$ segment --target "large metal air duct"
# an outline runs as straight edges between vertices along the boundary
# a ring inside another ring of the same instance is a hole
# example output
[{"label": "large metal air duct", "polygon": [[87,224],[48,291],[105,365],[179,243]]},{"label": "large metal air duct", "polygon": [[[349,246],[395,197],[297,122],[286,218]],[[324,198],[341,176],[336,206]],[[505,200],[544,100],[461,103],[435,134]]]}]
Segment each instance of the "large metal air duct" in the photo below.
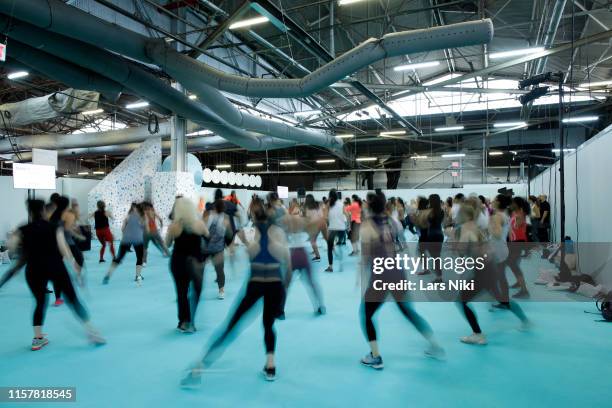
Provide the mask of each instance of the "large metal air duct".
[{"label": "large metal air duct", "polygon": [[242,95],[262,97],[304,97],[321,90],[372,63],[385,58],[427,51],[488,43],[493,37],[493,26],[490,19],[388,34],[379,39],[370,39],[301,79],[271,79],[247,78],[225,73],[178,52],[161,39],[152,39],[101,19],[58,0],[39,1],[35,0],[0,0],[0,11],[48,30],[108,49],[141,61],[157,64],[185,86],[195,92],[201,92],[196,86],[200,83],[208,84],[216,89]]},{"label": "large metal air duct", "polygon": [[116,101],[124,88],[118,83],[56,57],[16,41],[11,41],[10,47],[7,47],[7,55],[34,69],[44,75],[50,78],[68,85],[73,88],[77,89],[90,90],[100,92],[108,101]]},{"label": "large metal air duct", "polygon": [[281,148],[292,146],[297,143],[246,131],[230,125],[203,105],[195,101],[190,100],[185,94],[178,91],[147,72],[135,64],[125,60],[114,54],[91,46],[87,44],[45,31],[40,28],[0,15],[0,28],[10,37],[35,48],[42,49],[59,57],[111,79],[133,90],[143,97],[164,107],[207,128],[231,142],[253,151]]},{"label": "large metal air duct", "polygon": [[[133,151],[140,147],[141,143],[128,143],[124,144],[82,148],[74,148],[60,149],[56,150],[59,157],[82,157],[108,155],[118,156],[119,155],[128,155]],[[229,147],[228,141],[219,136],[209,136],[203,137],[188,138],[187,142],[187,147],[188,151],[200,151],[204,149],[214,148]],[[22,161],[28,162],[32,160],[32,152],[22,152],[18,158],[15,154],[9,157],[15,162]],[[162,152],[170,152],[171,146],[171,141],[167,140],[162,141]],[[149,135],[152,137],[159,137],[159,134]]]},{"label": "large metal air duct", "polygon": [[[7,153],[15,151],[29,151],[33,148],[46,149],[85,149],[105,146],[118,145],[143,142],[149,138],[156,137],[169,138],[171,131],[171,126],[169,122],[161,122],[157,133],[150,133],[147,126],[135,127],[109,131],[75,134],[39,134],[27,136],[20,136],[13,139],[14,145],[6,138],[0,140],[0,153]],[[210,145],[215,145],[227,143],[225,139],[219,136],[205,136],[207,137],[187,138],[188,142],[193,140],[210,141]],[[194,129],[193,124],[188,126],[189,132]]]}]

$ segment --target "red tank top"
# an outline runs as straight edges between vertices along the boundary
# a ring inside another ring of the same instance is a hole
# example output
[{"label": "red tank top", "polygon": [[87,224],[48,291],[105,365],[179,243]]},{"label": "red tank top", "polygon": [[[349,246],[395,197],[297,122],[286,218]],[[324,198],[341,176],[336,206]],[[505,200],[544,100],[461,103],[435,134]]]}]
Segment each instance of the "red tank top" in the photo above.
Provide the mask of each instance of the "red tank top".
[{"label": "red tank top", "polygon": [[523,241],[527,242],[527,225],[524,219],[520,226],[517,226],[517,215],[512,215],[510,223],[511,227],[510,236],[510,241],[512,242]]}]

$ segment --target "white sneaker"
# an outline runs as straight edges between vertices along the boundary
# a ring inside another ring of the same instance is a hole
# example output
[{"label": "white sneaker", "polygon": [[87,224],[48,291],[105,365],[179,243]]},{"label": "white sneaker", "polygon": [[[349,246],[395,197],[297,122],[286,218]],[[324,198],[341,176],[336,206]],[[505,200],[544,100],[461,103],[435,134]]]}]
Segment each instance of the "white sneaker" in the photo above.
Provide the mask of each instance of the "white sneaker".
[{"label": "white sneaker", "polygon": [[225,293],[223,292],[219,292],[217,298],[217,299],[222,300],[226,299],[225,298]]},{"label": "white sneaker", "polygon": [[481,345],[485,345],[487,344],[487,340],[485,335],[481,333],[480,334],[474,333],[472,335],[463,337],[460,338],[460,341],[467,344]]}]

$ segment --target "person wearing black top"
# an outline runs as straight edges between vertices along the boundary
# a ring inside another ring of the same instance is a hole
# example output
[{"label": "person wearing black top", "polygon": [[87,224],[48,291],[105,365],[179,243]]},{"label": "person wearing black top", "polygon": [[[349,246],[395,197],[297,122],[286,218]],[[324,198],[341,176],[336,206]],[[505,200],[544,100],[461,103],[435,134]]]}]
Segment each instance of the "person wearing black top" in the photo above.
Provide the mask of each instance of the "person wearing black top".
[{"label": "person wearing black top", "polygon": [[[180,197],[175,201],[173,213],[173,220],[167,231],[166,244],[168,248],[174,245],[170,262],[170,269],[175,282],[178,310],[178,330],[184,333],[191,333],[195,332],[194,320],[203,284],[203,257],[201,246],[203,236],[208,236],[208,230],[205,224],[199,217],[195,206],[189,199]],[[189,291],[191,285],[193,298],[189,299]]]},{"label": "person wearing black top", "polygon": [[44,202],[40,200],[29,200],[27,203],[30,222],[26,225],[19,228],[16,244],[19,249],[20,256],[18,260],[0,279],[0,287],[10,280],[24,265],[26,269],[26,281],[35,299],[36,304],[33,315],[33,323],[34,335],[31,350],[39,350],[48,344],[48,340],[42,332],[47,303],[47,284],[50,279],[55,286],[59,287],[69,305],[84,326],[90,342],[97,345],[103,344],[106,342],[90,323],[89,314],[79,300],[68,272],[62,260],[67,260],[74,265],[75,261],[66,242],[63,228],[44,219],[43,214],[45,206]]},{"label": "person wearing black top", "polygon": [[106,205],[104,201],[100,200],[97,203],[97,211],[94,212],[94,227],[96,232],[96,236],[101,244],[99,263],[105,262],[104,257],[105,250],[107,242],[108,242],[111,254],[113,259],[115,258],[115,251],[113,242],[114,238],[110,229],[109,220],[112,217],[108,211],[106,211]]},{"label": "person wearing black top", "polygon": [[547,195],[539,195],[540,209],[539,232],[539,242],[550,242],[549,232],[550,226],[551,207],[547,200]]}]

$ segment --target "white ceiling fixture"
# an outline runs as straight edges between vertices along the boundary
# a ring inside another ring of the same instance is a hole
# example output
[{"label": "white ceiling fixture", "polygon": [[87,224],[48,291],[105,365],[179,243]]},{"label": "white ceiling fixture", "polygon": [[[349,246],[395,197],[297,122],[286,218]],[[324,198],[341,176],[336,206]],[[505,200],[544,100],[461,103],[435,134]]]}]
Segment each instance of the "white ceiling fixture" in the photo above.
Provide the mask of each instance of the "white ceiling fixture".
[{"label": "white ceiling fixture", "polygon": [[434,131],[439,132],[454,131],[461,130],[465,129],[463,125],[459,125],[457,126],[451,126],[434,128]]},{"label": "white ceiling fixture", "polygon": [[523,121],[516,121],[514,122],[502,122],[494,123],[494,128],[517,127],[522,127],[527,126],[527,123]]},{"label": "white ceiling fixture", "polygon": [[193,94],[191,94],[187,97],[191,100],[195,100],[197,99],[197,95]]},{"label": "white ceiling fixture", "polygon": [[339,0],[338,3],[339,6],[348,5],[365,1],[366,0]]},{"label": "white ceiling fixture", "polygon": [[604,81],[599,81],[595,82],[583,83],[579,84],[578,87],[583,88],[597,87],[601,87],[605,86],[612,85],[612,80],[608,80]]},{"label": "white ceiling fixture", "polygon": [[228,28],[231,30],[248,27],[259,24],[265,23],[269,21],[268,17],[262,16],[258,16],[260,17],[256,17],[239,21],[236,22],[231,24]]},{"label": "white ceiling fixture", "polygon": [[260,162],[257,162],[253,163],[248,163],[247,162],[246,167],[262,167],[263,165],[264,164]]},{"label": "white ceiling fixture", "polygon": [[126,105],[125,108],[128,109],[136,109],[145,107],[149,106],[149,102],[144,101],[140,101],[140,102],[131,103]]},{"label": "white ceiling fixture", "polygon": [[[577,149],[573,148],[564,148],[563,151],[564,153],[569,152],[573,152]],[[560,153],[560,149],[556,148],[558,149],[552,149],[552,152],[558,154]]]},{"label": "white ceiling fixture", "polygon": [[417,69],[433,67],[440,65],[440,61],[427,61],[429,62],[414,63],[412,64],[400,65],[393,68],[396,72],[400,71],[413,70],[417,70]]},{"label": "white ceiling fixture", "polygon": [[585,122],[596,121],[598,120],[598,116],[584,116],[580,117],[566,118],[561,121],[564,123],[574,123]]},{"label": "white ceiling fixture", "polygon": [[367,162],[375,161],[379,160],[375,157],[359,157],[355,159],[357,160],[355,161],[360,162]]},{"label": "white ceiling fixture", "polygon": [[379,133],[379,136],[383,137],[388,136],[401,135],[405,135],[407,131],[403,130],[398,130],[396,131],[384,131]]},{"label": "white ceiling fixture", "polygon": [[308,110],[306,111],[297,111],[293,113],[293,115],[298,117],[307,116],[320,115],[322,111],[318,110]]},{"label": "white ceiling fixture", "polygon": [[220,169],[224,169],[231,168],[231,165],[229,164],[219,164],[215,166],[215,168]]},{"label": "white ceiling fixture", "polygon": [[89,172],[87,171],[82,171],[77,173],[79,175],[89,175]]},{"label": "white ceiling fixture", "polygon": [[281,161],[279,164],[282,166],[288,166],[297,165],[298,163],[298,161]]},{"label": "white ceiling fixture", "polygon": [[336,136],[336,137],[341,139],[352,138],[354,137],[354,134],[339,134],[337,135]]},{"label": "white ceiling fixture", "polygon": [[412,158],[411,159],[426,159],[429,157],[425,155],[414,155],[410,157]]},{"label": "white ceiling fixture", "polygon": [[22,78],[23,78],[29,75],[30,74],[26,71],[18,71],[10,73],[7,76],[8,79],[11,80]]},{"label": "white ceiling fixture", "polygon": [[457,158],[464,157],[467,155],[464,153],[450,153],[446,154],[442,154],[441,157],[444,158]]},{"label": "white ceiling fixture", "polygon": [[315,163],[320,164],[325,164],[334,163],[335,161],[335,159],[319,159],[315,161],[317,162]]},{"label": "white ceiling fixture", "polygon": [[533,48],[529,48],[513,50],[498,52],[489,54],[489,59],[499,59],[512,57],[517,56],[521,56],[541,52],[546,49],[543,47],[535,47]]},{"label": "white ceiling fixture", "polygon": [[84,111],[80,113],[85,116],[91,115],[95,115],[103,113],[105,111],[102,109],[96,109],[94,110]]},{"label": "white ceiling fixture", "polygon": [[208,135],[213,133],[212,131],[204,129],[205,130],[194,131],[196,132],[187,133],[186,136],[195,136]]},{"label": "white ceiling fixture", "polygon": [[489,151],[488,155],[491,156],[499,156],[503,155],[503,152],[501,151]]},{"label": "white ceiling fixture", "polygon": [[103,171],[93,171],[93,174],[96,175],[103,175],[106,173]]}]

